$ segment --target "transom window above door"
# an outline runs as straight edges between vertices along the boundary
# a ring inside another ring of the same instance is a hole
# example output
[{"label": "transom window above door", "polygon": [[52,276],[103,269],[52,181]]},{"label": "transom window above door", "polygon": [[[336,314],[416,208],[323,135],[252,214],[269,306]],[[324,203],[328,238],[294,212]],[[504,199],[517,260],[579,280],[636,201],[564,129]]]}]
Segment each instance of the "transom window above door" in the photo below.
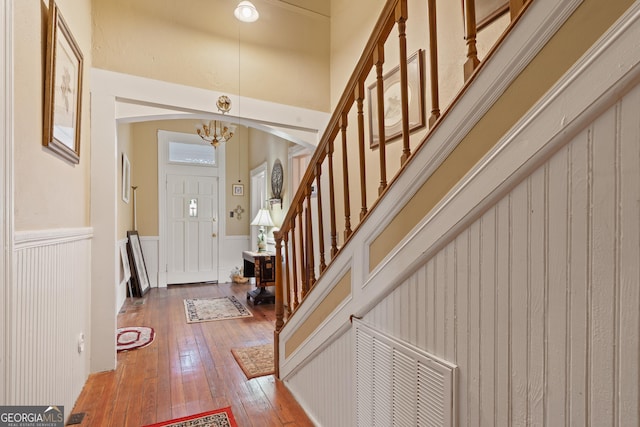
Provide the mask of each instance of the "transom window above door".
[{"label": "transom window above door", "polygon": [[172,163],[189,164],[205,166],[216,166],[216,150],[209,145],[184,143],[169,141],[169,162]]}]

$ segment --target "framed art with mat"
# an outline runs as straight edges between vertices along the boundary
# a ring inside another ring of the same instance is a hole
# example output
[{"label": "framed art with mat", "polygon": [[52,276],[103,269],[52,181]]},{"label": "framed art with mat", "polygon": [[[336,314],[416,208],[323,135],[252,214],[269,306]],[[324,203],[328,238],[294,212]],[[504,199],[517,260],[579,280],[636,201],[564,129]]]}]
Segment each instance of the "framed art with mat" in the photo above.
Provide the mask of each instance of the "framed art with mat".
[{"label": "framed art with mat", "polygon": [[132,275],[131,275],[133,284],[132,288],[134,297],[142,297],[150,288],[150,284],[140,242],[139,236],[137,231],[127,231],[127,235],[128,239],[127,248],[132,269]]}]

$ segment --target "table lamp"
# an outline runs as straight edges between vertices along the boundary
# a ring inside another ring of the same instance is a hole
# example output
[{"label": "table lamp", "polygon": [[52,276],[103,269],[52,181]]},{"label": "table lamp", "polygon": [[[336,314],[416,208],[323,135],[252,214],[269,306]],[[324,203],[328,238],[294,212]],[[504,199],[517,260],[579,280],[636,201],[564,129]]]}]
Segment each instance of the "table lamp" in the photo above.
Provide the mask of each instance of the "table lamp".
[{"label": "table lamp", "polygon": [[267,209],[261,208],[251,223],[251,225],[259,226],[258,241],[258,252],[265,252],[266,248],[265,227],[272,227],[275,225],[273,222]]}]

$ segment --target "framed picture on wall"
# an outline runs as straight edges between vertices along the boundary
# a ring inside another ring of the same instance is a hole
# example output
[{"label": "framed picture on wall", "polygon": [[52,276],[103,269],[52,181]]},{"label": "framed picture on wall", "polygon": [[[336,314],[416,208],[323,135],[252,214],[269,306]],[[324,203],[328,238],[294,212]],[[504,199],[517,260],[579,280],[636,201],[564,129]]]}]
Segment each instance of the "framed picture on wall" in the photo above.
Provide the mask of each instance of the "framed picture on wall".
[{"label": "framed picture on wall", "polygon": [[232,184],[232,192],[233,196],[243,196],[244,194],[244,188],[243,184]]},{"label": "framed picture on wall", "polygon": [[[402,107],[401,98],[400,67],[398,66],[383,76],[383,97],[385,141],[388,142],[400,138],[402,134]],[[414,131],[425,126],[424,95],[424,50],[419,50],[408,58],[407,63],[409,110],[409,132]],[[378,109],[377,82],[368,87],[369,126],[370,140],[370,149],[378,146],[380,142],[378,120]]]},{"label": "framed picture on wall", "polygon": [[122,199],[125,203],[129,203],[131,187],[130,182],[130,163],[128,158],[125,153],[122,153]]},{"label": "framed picture on wall", "polygon": [[140,242],[139,236],[137,231],[127,231],[128,242],[127,247],[132,273],[131,275],[133,284],[133,296],[142,297],[150,288],[150,284]]},{"label": "framed picture on wall", "polygon": [[54,1],[50,0],[49,5],[49,18],[47,36],[45,78],[43,144],[60,156],[73,163],[78,164],[80,157],[80,124],[82,89],[83,56],[67,25]]}]

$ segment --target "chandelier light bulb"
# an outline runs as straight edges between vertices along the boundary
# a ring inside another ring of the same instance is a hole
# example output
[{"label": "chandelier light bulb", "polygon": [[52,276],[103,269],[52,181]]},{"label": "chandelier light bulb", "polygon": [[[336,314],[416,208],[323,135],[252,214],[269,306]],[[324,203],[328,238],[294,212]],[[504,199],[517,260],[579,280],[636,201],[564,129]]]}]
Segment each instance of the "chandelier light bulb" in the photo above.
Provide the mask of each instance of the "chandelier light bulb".
[{"label": "chandelier light bulb", "polygon": [[234,12],[235,17],[239,20],[243,22],[255,22],[259,18],[259,14],[255,6],[249,1],[240,1]]}]

